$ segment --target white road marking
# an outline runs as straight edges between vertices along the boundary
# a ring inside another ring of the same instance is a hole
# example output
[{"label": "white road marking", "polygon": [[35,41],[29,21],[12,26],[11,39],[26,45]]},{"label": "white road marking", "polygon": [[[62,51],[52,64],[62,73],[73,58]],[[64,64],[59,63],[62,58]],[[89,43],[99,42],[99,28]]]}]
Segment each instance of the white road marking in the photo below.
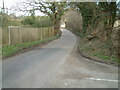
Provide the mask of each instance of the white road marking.
[{"label": "white road marking", "polygon": [[87,79],[99,81],[107,81],[116,82],[120,82],[120,81],[116,80],[105,79],[95,78],[85,78]]}]

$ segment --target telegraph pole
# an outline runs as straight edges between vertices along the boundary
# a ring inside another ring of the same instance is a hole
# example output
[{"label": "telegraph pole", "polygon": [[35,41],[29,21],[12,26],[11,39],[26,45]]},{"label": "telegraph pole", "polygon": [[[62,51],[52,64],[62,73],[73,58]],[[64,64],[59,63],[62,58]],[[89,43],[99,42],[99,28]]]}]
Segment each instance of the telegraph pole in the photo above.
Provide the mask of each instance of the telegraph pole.
[{"label": "telegraph pole", "polygon": [[3,1],[3,13],[5,13],[5,11],[4,0]]}]

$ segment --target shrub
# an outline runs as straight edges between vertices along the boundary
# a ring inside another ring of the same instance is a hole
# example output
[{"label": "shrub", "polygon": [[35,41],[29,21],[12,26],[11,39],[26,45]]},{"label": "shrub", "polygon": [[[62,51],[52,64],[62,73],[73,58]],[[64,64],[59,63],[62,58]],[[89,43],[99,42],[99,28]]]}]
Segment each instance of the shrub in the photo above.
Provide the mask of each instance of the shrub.
[{"label": "shrub", "polygon": [[28,16],[26,17],[21,21],[23,25],[29,25],[33,27],[39,27],[37,28],[44,27],[49,27],[53,26],[53,21],[49,18],[51,17],[45,16],[38,16],[36,17],[32,16]]}]

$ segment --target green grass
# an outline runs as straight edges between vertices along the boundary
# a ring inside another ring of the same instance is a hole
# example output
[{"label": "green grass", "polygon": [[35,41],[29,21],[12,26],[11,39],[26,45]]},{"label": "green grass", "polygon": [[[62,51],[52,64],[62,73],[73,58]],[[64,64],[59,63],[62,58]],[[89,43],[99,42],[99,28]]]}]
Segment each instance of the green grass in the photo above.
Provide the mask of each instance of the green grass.
[{"label": "green grass", "polygon": [[[101,50],[97,48],[95,48],[97,47],[93,45],[93,47],[91,44],[91,46],[85,43],[80,43],[79,49],[81,49],[79,50],[85,53],[89,56],[92,57],[90,56],[95,57],[96,57],[100,59],[105,61],[110,62],[120,63],[120,59],[119,61],[117,57],[118,56],[112,55],[111,56],[106,54],[103,49]],[[103,47],[104,47],[104,46],[103,45]]]},{"label": "green grass", "polygon": [[3,46],[2,49],[2,57],[6,57],[10,56],[14,54],[20,50],[26,48],[28,48],[32,46],[38,45],[42,43],[43,43],[56,39],[60,37],[61,36],[52,36],[54,37],[50,37],[48,38],[43,40],[30,42],[18,44],[9,46]]},{"label": "green grass", "polygon": [[99,52],[95,52],[89,55],[91,56],[95,56],[105,61],[112,62],[120,63],[120,60],[118,60],[117,56],[113,55],[115,56],[110,56],[103,54],[105,53]]},{"label": "green grass", "polygon": [[85,44],[82,45],[81,43],[80,46],[79,46],[81,51],[83,51],[90,50],[90,51],[94,49],[89,45]]}]

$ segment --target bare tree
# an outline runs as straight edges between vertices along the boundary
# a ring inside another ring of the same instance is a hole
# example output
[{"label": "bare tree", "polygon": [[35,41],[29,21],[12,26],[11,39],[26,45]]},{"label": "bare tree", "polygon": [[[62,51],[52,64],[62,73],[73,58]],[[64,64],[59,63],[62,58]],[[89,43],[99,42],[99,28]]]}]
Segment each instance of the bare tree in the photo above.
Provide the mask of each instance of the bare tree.
[{"label": "bare tree", "polygon": [[51,19],[54,23],[55,35],[59,34],[60,28],[60,21],[63,14],[66,8],[64,7],[66,7],[66,3],[64,2],[45,2],[41,0],[31,0],[28,2],[22,2],[22,8],[19,8],[19,10],[23,11],[27,11],[31,12],[37,10],[45,14],[51,18]]}]

